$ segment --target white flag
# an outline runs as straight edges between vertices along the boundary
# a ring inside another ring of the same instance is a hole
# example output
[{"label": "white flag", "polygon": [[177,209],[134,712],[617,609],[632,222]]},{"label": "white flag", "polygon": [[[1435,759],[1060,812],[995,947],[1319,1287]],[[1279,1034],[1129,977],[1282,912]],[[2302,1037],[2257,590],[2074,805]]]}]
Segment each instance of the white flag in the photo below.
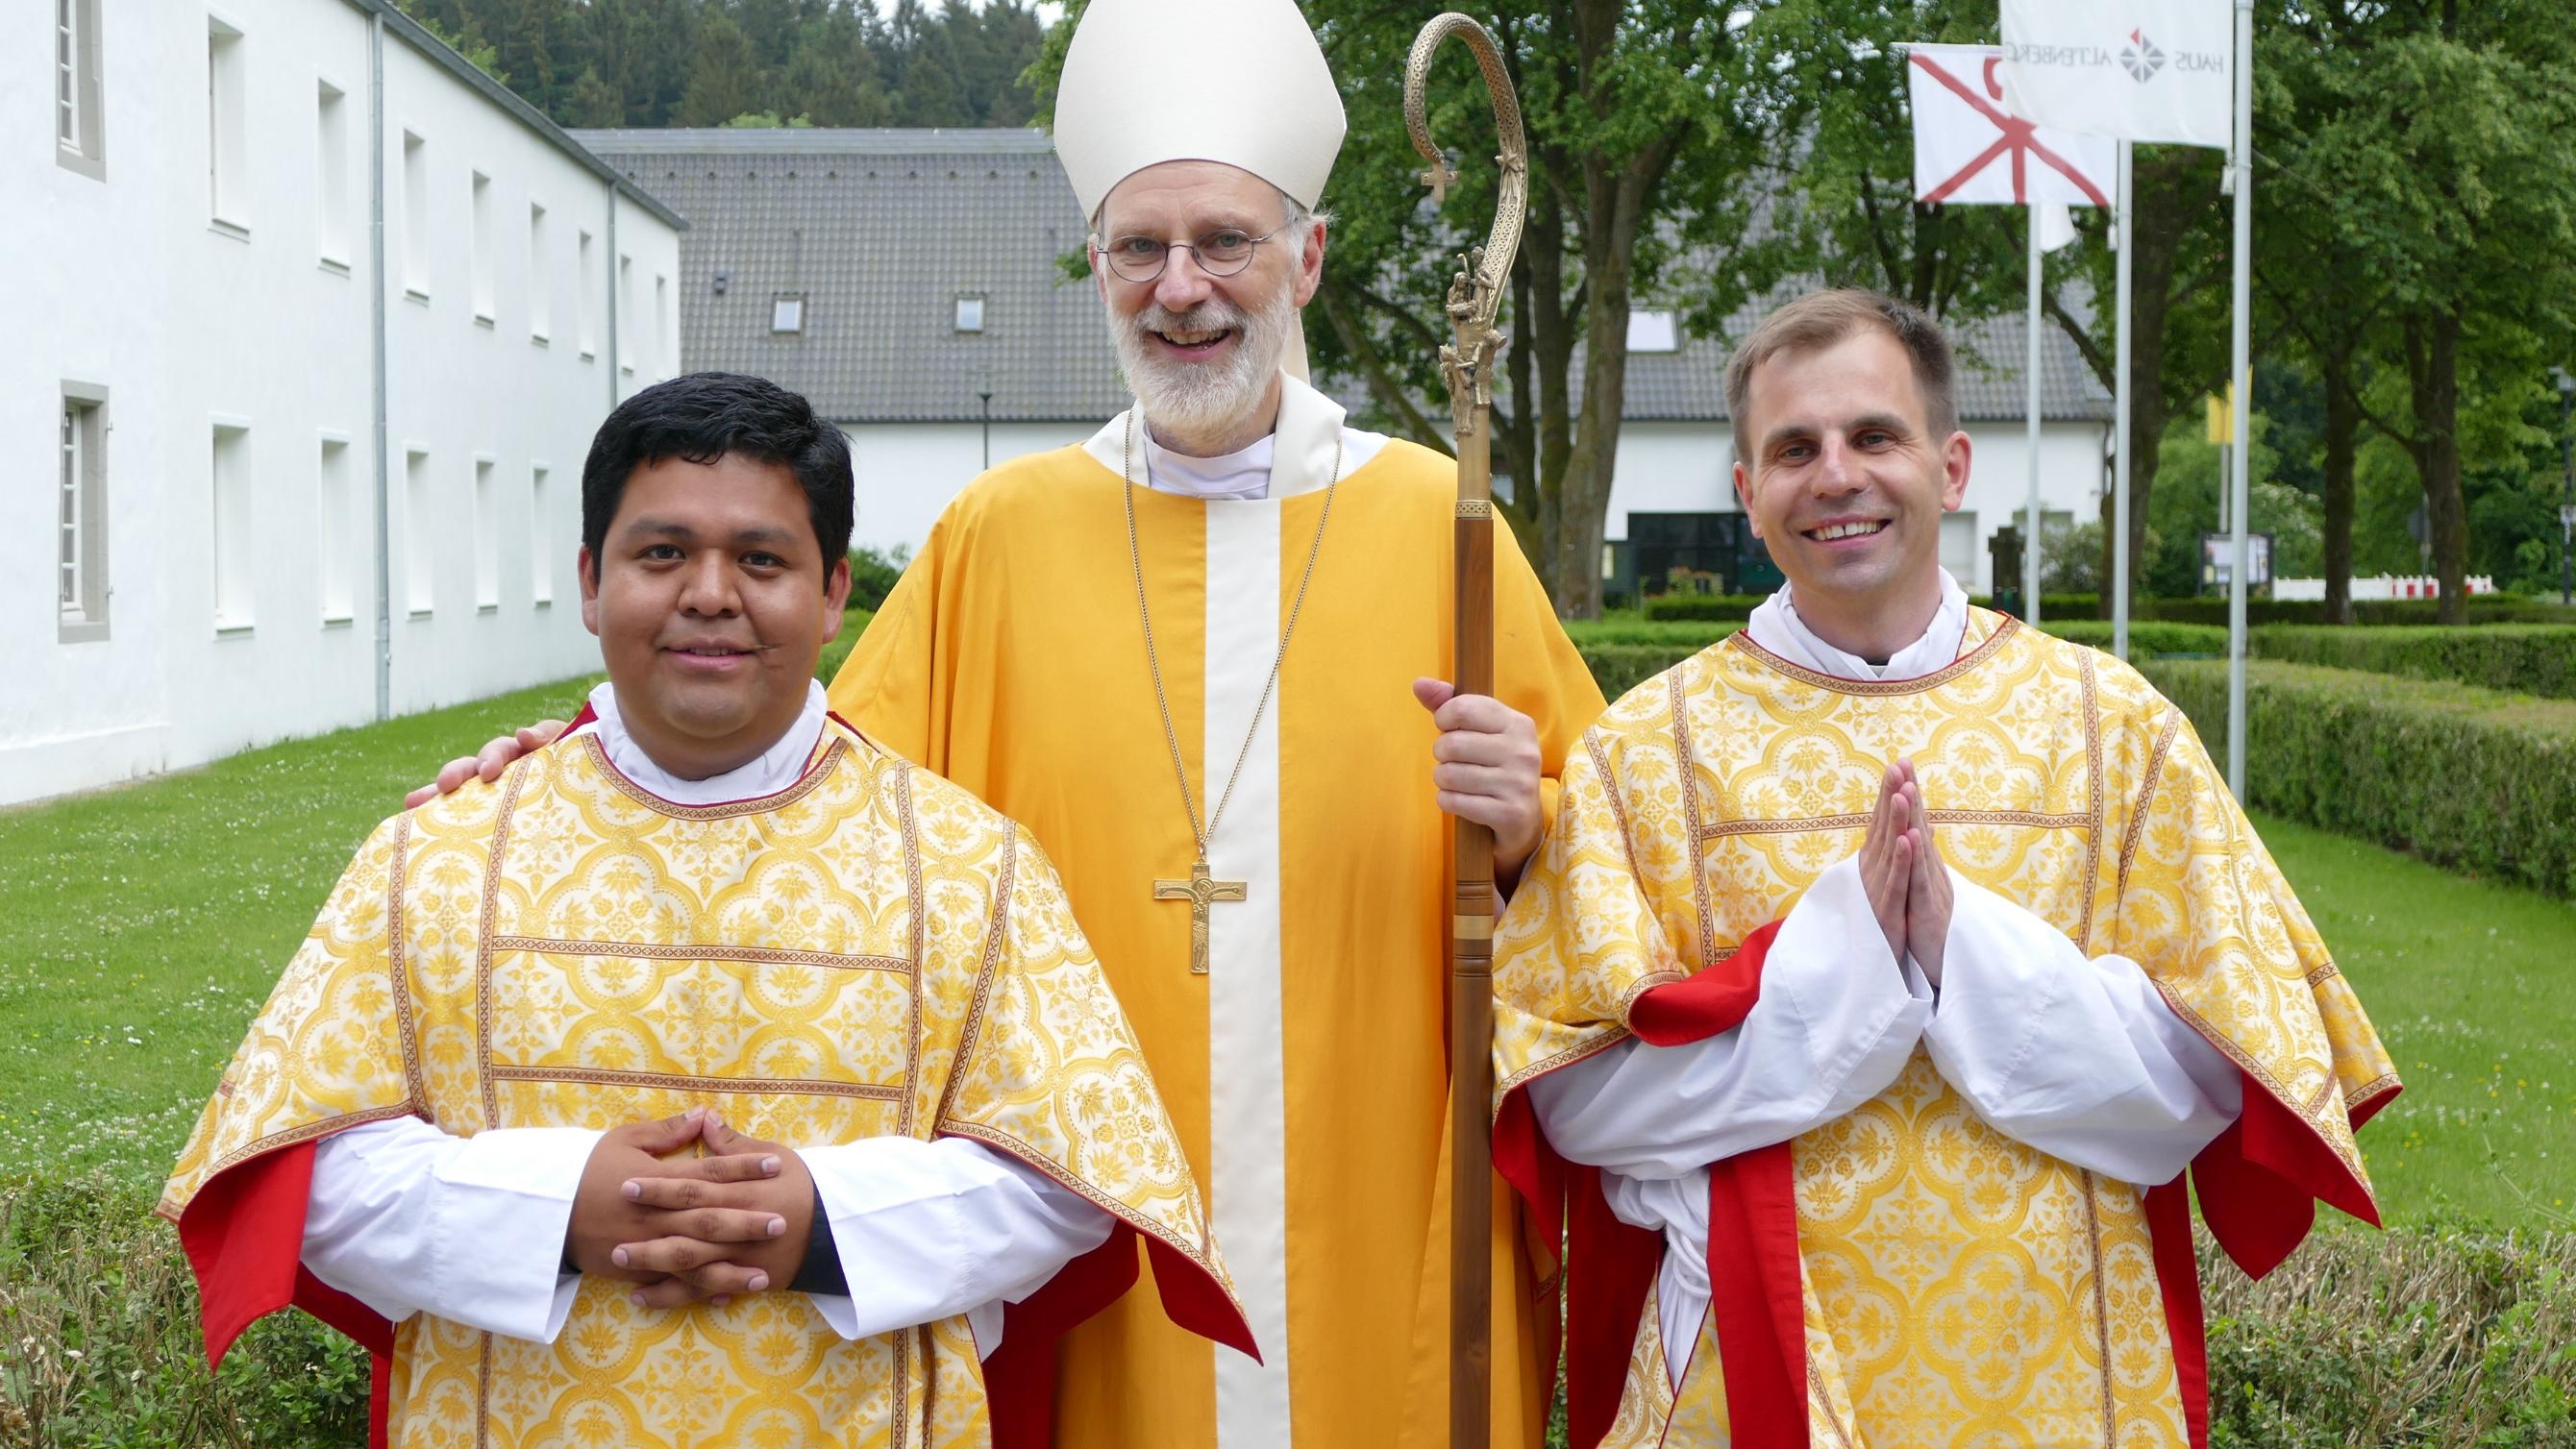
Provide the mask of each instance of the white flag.
[{"label": "white flag", "polygon": [[2233,108],[2233,10],[2230,0],[2001,0],[2004,76],[2020,114],[2044,125],[2135,141],[2180,143],[2229,148]]},{"label": "white flag", "polygon": [[1998,47],[1913,44],[1907,49],[1915,144],[1915,197],[1918,201],[1975,204],[2109,205],[2116,175],[2116,143],[2103,138],[2033,126],[2008,101]]}]

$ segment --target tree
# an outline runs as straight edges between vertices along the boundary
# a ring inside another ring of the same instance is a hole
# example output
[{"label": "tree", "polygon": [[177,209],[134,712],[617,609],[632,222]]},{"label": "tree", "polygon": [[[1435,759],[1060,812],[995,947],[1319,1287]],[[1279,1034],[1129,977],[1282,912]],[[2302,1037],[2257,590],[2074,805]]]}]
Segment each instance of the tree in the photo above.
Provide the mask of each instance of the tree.
[{"label": "tree", "polygon": [[736,115],[763,110],[767,88],[748,36],[729,14],[719,10],[711,12],[699,27],[688,83],[673,121],[682,126],[719,126]]},{"label": "tree", "polygon": [[[2541,393],[2541,368],[2576,338],[2576,309],[2565,259],[2576,254],[2576,178],[2564,160],[2576,143],[2576,40],[2554,6],[2529,0],[2385,4],[2349,2],[2319,7],[2315,42],[2352,52],[2353,63],[2323,68],[2315,81],[2328,100],[2306,146],[2308,169],[2336,181],[2336,237],[2388,291],[2387,318],[2374,335],[2387,366],[2351,400],[2359,417],[2407,451],[2422,487],[2444,623],[2464,622],[2469,539],[2464,470],[2511,453],[2530,439],[2521,414]],[[2533,271],[2554,259],[2555,278]]]}]

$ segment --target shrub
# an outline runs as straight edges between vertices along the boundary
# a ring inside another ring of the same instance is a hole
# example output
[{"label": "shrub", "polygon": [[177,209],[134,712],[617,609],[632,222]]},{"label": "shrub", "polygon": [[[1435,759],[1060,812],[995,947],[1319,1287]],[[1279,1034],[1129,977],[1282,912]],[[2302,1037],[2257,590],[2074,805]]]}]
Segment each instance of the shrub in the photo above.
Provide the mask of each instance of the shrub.
[{"label": "shrub", "polygon": [[2272,624],[2252,632],[2248,649],[2259,657],[2433,680],[2450,680],[2494,689],[2560,698],[2576,698],[2576,625],[2498,624],[2475,628],[2400,626],[2364,629]]},{"label": "shrub", "polygon": [[[2473,625],[2517,623],[2576,623],[2576,613],[2554,603],[2534,601],[2510,594],[2480,594],[2468,599],[2467,622]],[[2141,597],[2134,602],[2133,617],[2227,626],[2229,600],[2220,595],[2177,598]],[[2355,624],[2365,626],[2436,625],[2439,601],[2430,599],[2356,601],[2353,605]],[[2248,625],[2283,624],[2324,625],[2323,602],[2248,598]]]},{"label": "shrub", "polygon": [[1637,685],[1699,653],[1705,644],[1611,644],[1582,646],[1580,652],[1607,700],[1615,700]]},{"label": "shrub", "polygon": [[[2269,661],[2248,664],[2247,804],[2416,853],[2432,861],[2523,884],[2556,896],[2576,899],[2576,775],[2576,703],[2510,695],[2465,685]],[[2222,757],[2226,725],[2227,667],[2221,661],[2148,661],[2142,668]]]},{"label": "shrub", "polygon": [[899,580],[908,562],[909,548],[899,545],[890,553],[883,553],[871,547],[855,547],[850,551],[851,587],[848,602],[850,608],[873,611],[881,607],[885,598]]},{"label": "shrub", "polygon": [[1669,593],[1646,598],[1642,612],[1647,620],[1687,620],[1743,622],[1768,596]]},{"label": "shrub", "polygon": [[137,1449],[250,1449],[260,1446],[346,1446],[365,1442],[370,1370],[364,1350],[302,1313],[272,1314],[238,1340],[218,1375],[205,1367],[194,1282],[168,1225],[150,1216],[151,1192],[101,1175],[0,1183],[0,1446],[110,1444]]},{"label": "shrub", "polygon": [[[2172,655],[2225,655],[2229,643],[2226,629],[2212,626],[2133,619],[2130,626],[2131,659],[2141,659]],[[2112,622],[2087,618],[2047,617],[2044,613],[2041,628],[2049,634],[2107,652],[2113,648],[2114,630]]]}]

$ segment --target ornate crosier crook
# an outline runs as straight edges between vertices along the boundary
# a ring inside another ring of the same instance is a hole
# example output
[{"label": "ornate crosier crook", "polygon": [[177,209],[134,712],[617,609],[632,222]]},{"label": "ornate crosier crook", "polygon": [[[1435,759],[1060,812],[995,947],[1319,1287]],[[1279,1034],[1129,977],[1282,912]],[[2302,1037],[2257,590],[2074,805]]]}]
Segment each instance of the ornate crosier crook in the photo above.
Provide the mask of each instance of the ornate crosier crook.
[{"label": "ornate crosier crook", "polygon": [[[1459,35],[1474,53],[1489,94],[1501,148],[1498,210],[1487,241],[1470,247],[1449,289],[1445,306],[1454,339],[1440,348],[1440,366],[1449,391],[1457,458],[1458,498],[1454,528],[1454,681],[1458,694],[1491,694],[1493,687],[1492,510],[1489,414],[1494,363],[1506,339],[1495,326],[1528,205],[1527,157],[1517,98],[1495,39],[1476,19],[1453,11],[1433,18],[1419,33],[1407,61],[1404,104],[1408,133],[1430,168],[1419,175],[1438,207],[1457,178],[1429,134],[1426,90],[1431,59],[1444,38]],[[1492,1202],[1491,1197],[1491,961],[1496,909],[1492,833],[1482,825],[1454,817],[1451,1015],[1452,1205],[1450,1446],[1454,1449],[1483,1449],[1489,1442]]]}]

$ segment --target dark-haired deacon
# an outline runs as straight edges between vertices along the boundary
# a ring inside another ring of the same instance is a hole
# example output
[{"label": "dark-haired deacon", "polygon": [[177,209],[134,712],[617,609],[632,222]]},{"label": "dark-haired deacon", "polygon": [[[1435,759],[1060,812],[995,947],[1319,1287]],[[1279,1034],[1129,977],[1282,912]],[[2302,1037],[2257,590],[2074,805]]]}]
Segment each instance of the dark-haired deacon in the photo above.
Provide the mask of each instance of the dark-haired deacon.
[{"label": "dark-haired deacon", "polygon": [[2317,1200],[2377,1220],[2354,1129],[2399,1089],[2391,1064],[2349,988],[2179,711],[2125,665],[1973,607],[1936,563],[1940,517],[1965,495],[1971,446],[1957,427],[1948,344],[1920,311],[1868,292],[1811,294],[1771,314],[1741,346],[1726,377],[1742,505],[1788,580],[1743,631],[1628,694],[1589,732],[1567,768],[1560,817],[1513,899],[1497,940],[1498,1161],[1548,1221],[1570,1216],[1569,1402],[1576,1445],[2010,1444],[2182,1449],[2206,1443],[2206,1373],[2185,1170],[2216,1240],[2249,1273],[2264,1273],[2301,1241]]},{"label": "dark-haired deacon", "polygon": [[1213,1249],[1192,1173],[1129,1027],[1071,915],[1055,871],[1025,830],[828,716],[812,672],[843,611],[853,499],[846,442],[798,397],[754,378],[700,373],[639,392],[601,428],[584,472],[583,610],[609,674],[566,737],[501,774],[382,824],[359,851],[218,1086],[164,1196],[201,1281],[208,1348],[217,1356],[252,1319],[292,1301],[350,1333],[375,1352],[378,1443],[982,1445],[992,1424],[982,1364],[1005,1328],[1025,1335],[1080,1320],[1125,1285],[1122,1275],[1058,1272],[1078,1255],[1150,1253],[1174,1319],[1245,1350],[1250,1336]]}]

